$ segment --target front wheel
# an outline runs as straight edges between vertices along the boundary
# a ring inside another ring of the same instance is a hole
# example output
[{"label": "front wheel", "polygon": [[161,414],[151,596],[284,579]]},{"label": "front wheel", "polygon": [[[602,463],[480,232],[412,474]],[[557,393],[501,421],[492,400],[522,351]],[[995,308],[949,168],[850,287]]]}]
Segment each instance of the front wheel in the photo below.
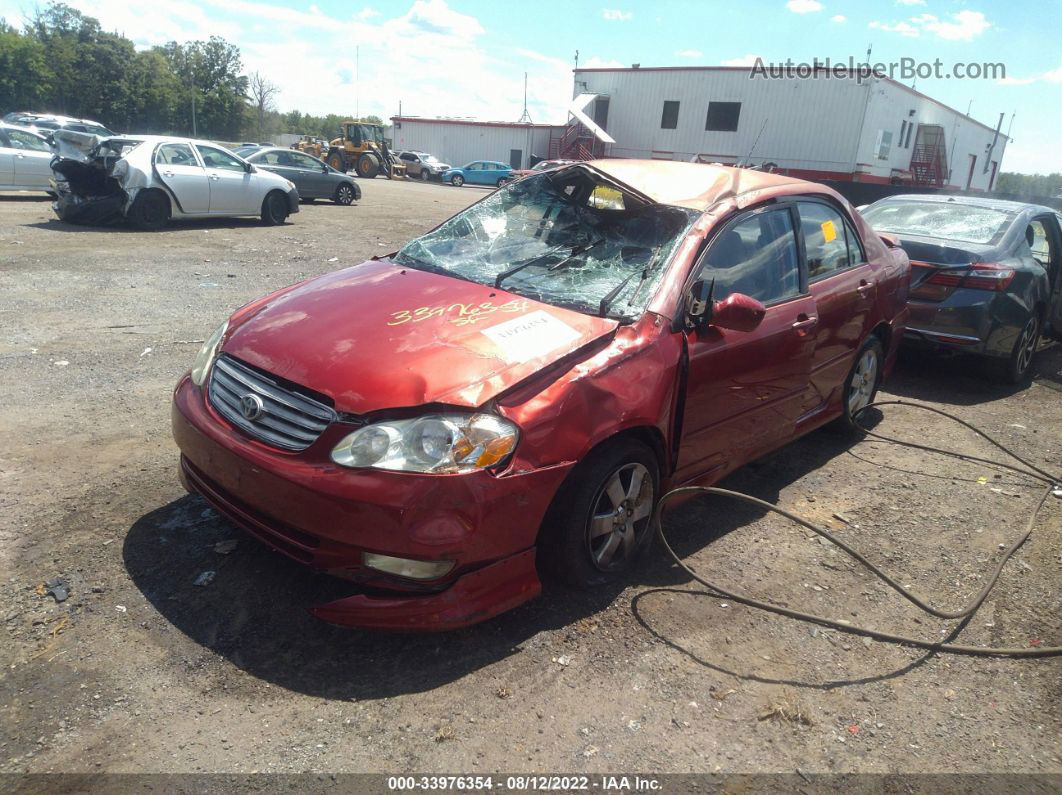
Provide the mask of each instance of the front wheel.
[{"label": "front wheel", "polygon": [[267,195],[263,203],[261,218],[263,223],[270,226],[283,224],[288,216],[287,198],[279,192],[275,191]]},{"label": "front wheel", "polygon": [[451,184],[456,187],[461,187],[465,181],[461,175],[457,174],[451,177]]},{"label": "front wheel", "polygon": [[335,203],[340,205],[347,206],[351,205],[355,199],[355,194],[353,186],[346,183],[338,185],[334,198]]},{"label": "front wheel", "polygon": [[1039,343],[1041,331],[1038,317],[1034,312],[1024,324],[1010,355],[1007,359],[996,364],[998,378],[1008,384],[1017,385],[1022,383],[1031,375],[1033,360]]},{"label": "front wheel", "polygon": [[379,171],[377,160],[368,154],[364,154],[358,159],[356,169],[359,177],[367,179],[371,179],[376,177]]},{"label": "front wheel", "polygon": [[427,169],[422,168],[419,173],[419,177],[421,181],[428,181],[430,175]]},{"label": "front wheel", "polygon": [[621,439],[605,444],[595,450],[575,468],[556,495],[544,521],[539,547],[539,559],[542,566],[569,584],[582,589],[617,581],[634,567],[651,540],[651,518],[659,487],[658,465],[654,454],[647,446],[633,439]]}]

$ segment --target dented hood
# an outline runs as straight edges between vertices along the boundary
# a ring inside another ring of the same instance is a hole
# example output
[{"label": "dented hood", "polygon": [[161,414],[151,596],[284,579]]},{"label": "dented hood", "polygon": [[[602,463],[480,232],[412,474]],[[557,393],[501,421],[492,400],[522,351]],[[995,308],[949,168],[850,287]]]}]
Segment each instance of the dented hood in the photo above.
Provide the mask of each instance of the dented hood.
[{"label": "dented hood", "polygon": [[333,398],[337,410],[354,414],[434,403],[477,407],[558,359],[614,331],[618,323],[539,302],[484,285],[373,260],[356,267],[319,277],[263,303],[247,318],[238,319],[222,350],[258,368]]}]

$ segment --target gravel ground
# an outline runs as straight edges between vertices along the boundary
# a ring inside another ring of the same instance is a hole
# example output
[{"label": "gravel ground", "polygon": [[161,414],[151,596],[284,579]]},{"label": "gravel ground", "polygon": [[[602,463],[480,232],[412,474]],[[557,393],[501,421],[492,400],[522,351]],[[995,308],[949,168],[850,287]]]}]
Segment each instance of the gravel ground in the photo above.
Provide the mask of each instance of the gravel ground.
[{"label": "gravel ground", "polygon": [[[0,651],[0,772],[384,771],[525,772],[1062,772],[1062,664],[1056,660],[1013,661],[926,654],[800,623],[705,595],[665,560],[659,545],[628,587],[589,595],[549,586],[543,597],[495,621],[444,636],[382,635],[335,628],[312,619],[304,608],[350,589],[268,551],[180,488],[169,426],[169,392],[204,338],[233,308],[274,288],[386,252],[484,194],[476,189],[374,180],[358,206],[311,205],[282,227],[264,228],[253,219],[182,223],[159,233],[71,227],[55,220],[46,201],[16,196],[0,197],[0,607],[6,639]],[[809,516],[834,530],[936,605],[958,606],[974,593],[1035,502],[1035,484],[991,467],[819,431],[736,474],[726,484]],[[934,639],[952,636],[960,628],[919,613],[834,549],[772,514],[710,497],[683,504],[666,519],[677,550],[700,572],[744,592],[873,627]],[[886,393],[955,411],[1049,469],[1062,464],[1062,354],[1056,345],[1039,353],[1037,382],[1019,390],[990,385],[968,361],[905,355]],[[996,591],[958,636],[958,642],[1014,646],[1062,644],[1062,501],[1046,504],[1036,535],[1010,562]],[[936,416],[897,409],[882,419],[882,431],[992,458],[991,448]],[[65,579],[70,597],[58,604],[42,585],[53,577]],[[203,571],[217,572],[209,586],[192,584]]]}]

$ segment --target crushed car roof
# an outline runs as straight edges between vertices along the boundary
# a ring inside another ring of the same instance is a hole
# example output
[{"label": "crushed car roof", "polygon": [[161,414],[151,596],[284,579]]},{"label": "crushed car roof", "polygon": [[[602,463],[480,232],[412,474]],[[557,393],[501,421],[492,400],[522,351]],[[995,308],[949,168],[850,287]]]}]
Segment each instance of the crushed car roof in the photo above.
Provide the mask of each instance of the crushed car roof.
[{"label": "crushed car roof", "polygon": [[637,191],[657,203],[704,211],[724,199],[763,190],[768,190],[787,185],[805,185],[833,195],[828,188],[787,176],[739,168],[673,161],[660,161],[625,159],[599,159],[582,164],[590,167],[624,185]]}]

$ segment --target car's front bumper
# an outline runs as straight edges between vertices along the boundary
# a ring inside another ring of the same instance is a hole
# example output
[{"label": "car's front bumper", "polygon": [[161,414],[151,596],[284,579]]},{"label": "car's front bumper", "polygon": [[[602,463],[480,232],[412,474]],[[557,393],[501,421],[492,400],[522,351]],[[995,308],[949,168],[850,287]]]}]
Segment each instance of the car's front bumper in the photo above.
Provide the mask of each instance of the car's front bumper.
[{"label": "car's front bumper", "polygon": [[[536,596],[541,591],[534,564],[536,536],[547,507],[572,465],[567,464],[501,476],[480,472],[463,475],[429,475],[346,469],[331,462],[327,453],[350,428],[333,426],[302,454],[279,453],[232,428],[207,405],[203,392],[184,377],[175,391],[172,412],[173,433],[181,452],[181,480],[189,491],[203,496],[216,509],[273,548],[308,566],[350,579],[365,588],[390,592],[389,596],[359,594],[316,609],[314,614],[336,623],[384,629],[445,630],[476,623]],[[440,580],[424,582],[384,574],[363,566],[363,551],[413,559],[457,561],[451,572]]]},{"label": "car's front bumper", "polygon": [[290,214],[299,213],[300,201],[298,192],[296,188],[290,188],[287,193],[288,208]]}]

